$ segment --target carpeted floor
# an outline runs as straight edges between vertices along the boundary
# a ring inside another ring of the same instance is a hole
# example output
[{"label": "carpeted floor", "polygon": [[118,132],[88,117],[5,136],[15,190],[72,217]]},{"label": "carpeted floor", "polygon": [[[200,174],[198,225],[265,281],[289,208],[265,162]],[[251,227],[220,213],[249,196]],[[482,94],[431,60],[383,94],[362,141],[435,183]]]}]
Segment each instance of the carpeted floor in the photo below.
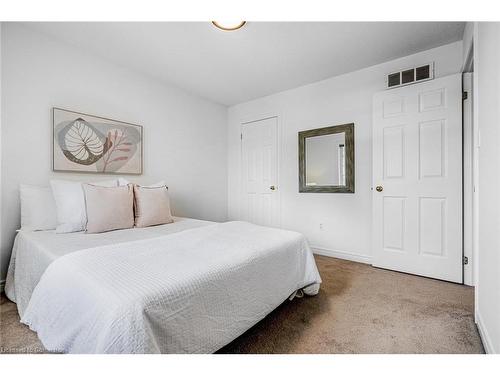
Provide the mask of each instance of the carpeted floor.
[{"label": "carpeted floor", "polygon": [[[473,320],[473,289],[465,286],[374,268],[368,265],[319,256],[315,256],[323,281],[319,295],[286,302],[262,321],[233,342],[221,349],[218,353],[485,353]],[[21,353],[37,353],[45,351],[35,333],[20,323],[15,305],[2,296],[0,300],[0,352]]]}]

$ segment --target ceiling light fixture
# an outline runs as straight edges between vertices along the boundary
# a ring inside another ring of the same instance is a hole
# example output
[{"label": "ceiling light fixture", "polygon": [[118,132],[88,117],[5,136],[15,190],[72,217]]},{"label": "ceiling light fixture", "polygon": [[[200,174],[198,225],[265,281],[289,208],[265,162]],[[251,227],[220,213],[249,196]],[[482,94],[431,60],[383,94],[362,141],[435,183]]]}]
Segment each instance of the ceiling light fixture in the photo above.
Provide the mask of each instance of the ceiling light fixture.
[{"label": "ceiling light fixture", "polygon": [[212,24],[219,29],[225,31],[234,31],[239,29],[243,27],[246,23],[246,21],[228,22],[224,22],[212,21]]}]

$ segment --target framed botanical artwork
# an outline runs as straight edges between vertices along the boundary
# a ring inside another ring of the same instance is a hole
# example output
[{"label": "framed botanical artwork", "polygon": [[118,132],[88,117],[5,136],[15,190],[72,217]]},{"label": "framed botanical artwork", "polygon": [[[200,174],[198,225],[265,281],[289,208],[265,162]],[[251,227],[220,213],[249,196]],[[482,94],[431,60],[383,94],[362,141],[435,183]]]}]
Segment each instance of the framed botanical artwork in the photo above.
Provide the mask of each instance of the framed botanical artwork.
[{"label": "framed botanical artwork", "polygon": [[54,107],[53,112],[53,170],[60,172],[73,172],[115,174],[143,174],[143,130],[142,126]]}]

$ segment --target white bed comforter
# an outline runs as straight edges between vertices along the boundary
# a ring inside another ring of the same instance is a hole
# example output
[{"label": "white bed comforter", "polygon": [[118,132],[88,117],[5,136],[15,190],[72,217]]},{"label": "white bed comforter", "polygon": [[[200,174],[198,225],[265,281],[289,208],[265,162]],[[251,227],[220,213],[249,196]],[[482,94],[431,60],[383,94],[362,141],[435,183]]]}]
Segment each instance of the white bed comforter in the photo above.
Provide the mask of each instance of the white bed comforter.
[{"label": "white bed comforter", "polygon": [[263,318],[295,291],[305,287],[306,294],[317,294],[321,280],[311,251],[304,236],[299,233],[263,227],[243,222],[229,222],[205,226],[155,238],[99,247],[79,251],[60,257],[49,265],[36,287],[21,321],[38,333],[40,339],[48,350],[73,353],[211,353],[230,342]]}]

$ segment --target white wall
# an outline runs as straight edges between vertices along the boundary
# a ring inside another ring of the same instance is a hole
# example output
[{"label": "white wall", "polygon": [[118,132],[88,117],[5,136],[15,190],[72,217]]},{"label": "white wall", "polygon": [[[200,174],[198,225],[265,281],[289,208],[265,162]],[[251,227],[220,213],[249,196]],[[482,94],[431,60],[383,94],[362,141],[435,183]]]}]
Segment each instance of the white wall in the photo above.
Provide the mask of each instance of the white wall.
[{"label": "white wall", "polygon": [[[281,167],[278,185],[281,196],[281,221],[284,228],[300,231],[307,235],[313,247],[326,249],[330,254],[360,261],[370,261],[371,252],[372,170],[372,96],[376,92],[384,89],[384,79],[386,74],[395,70],[435,61],[436,76],[439,77],[460,72],[462,61],[462,42],[457,42],[437,48],[368,68],[230,107],[228,113],[228,212],[230,220],[239,218],[240,124],[245,121],[253,120],[273,115],[278,115],[281,128]],[[298,193],[298,131],[346,123],[355,122],[355,174],[356,194],[324,194]],[[319,223],[323,223],[323,231],[319,227]],[[341,50],[338,58],[342,58]]]},{"label": "white wall", "polygon": [[479,252],[477,261],[476,298],[476,318],[487,352],[494,353],[500,353],[500,207],[500,53],[500,23],[476,23],[474,40],[475,118],[475,122],[479,124],[480,137],[479,160]]},{"label": "white wall", "polygon": [[2,137],[1,160],[2,184],[1,211],[2,229],[0,281],[4,279],[15,231],[19,226],[19,210],[18,187],[20,183],[47,185],[50,178],[60,178],[82,180],[96,180],[110,178],[101,176],[57,173],[51,172],[51,107],[56,106],[144,125],[144,176],[128,178],[133,181],[148,183],[161,179],[168,182],[174,214],[218,221],[226,220],[227,213],[227,125],[227,108],[172,87],[163,85],[150,78],[89,55],[77,49],[36,33],[20,25],[4,23],[2,33]]},{"label": "white wall", "polygon": [[466,63],[470,53],[472,52],[473,45],[474,27],[474,22],[466,22],[466,24],[464,30],[463,38],[462,43],[463,47],[462,48],[463,53],[462,54],[462,66],[464,67]]}]

